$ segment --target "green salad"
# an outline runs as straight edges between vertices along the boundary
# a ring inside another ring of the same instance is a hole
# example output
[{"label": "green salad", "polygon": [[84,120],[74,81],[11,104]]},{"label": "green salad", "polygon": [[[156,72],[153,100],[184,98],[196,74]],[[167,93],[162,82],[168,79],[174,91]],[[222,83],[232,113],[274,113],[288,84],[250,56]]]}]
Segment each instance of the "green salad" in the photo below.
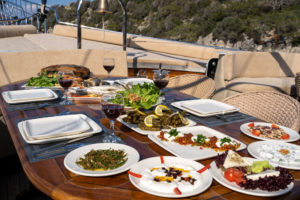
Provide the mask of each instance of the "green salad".
[{"label": "green salad", "polygon": [[27,83],[26,82],[26,86],[44,87],[52,87],[56,85],[57,83],[58,85],[58,80],[59,78],[54,76],[52,77],[48,77],[46,73],[42,74],[41,76],[37,77],[31,77]]},{"label": "green salad", "polygon": [[[158,88],[152,83],[145,83],[143,84],[138,84],[134,85],[129,89],[123,90],[125,91],[121,91],[117,92],[122,95],[124,99],[124,104],[125,106],[129,106],[133,108],[141,108],[148,109],[150,108],[157,103],[160,96],[160,92]],[[111,101],[114,103],[120,103],[120,99],[115,99]]]}]

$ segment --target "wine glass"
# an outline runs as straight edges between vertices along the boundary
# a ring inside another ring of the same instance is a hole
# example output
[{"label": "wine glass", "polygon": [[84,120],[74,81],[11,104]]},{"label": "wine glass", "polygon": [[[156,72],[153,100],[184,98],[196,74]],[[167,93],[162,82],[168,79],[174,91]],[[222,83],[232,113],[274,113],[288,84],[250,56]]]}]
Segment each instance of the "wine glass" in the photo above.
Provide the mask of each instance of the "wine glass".
[{"label": "wine glass", "polygon": [[139,70],[137,74],[137,77],[140,78],[146,78],[147,79],[148,78],[148,74],[146,70]]},{"label": "wine glass", "polygon": [[[104,136],[103,142],[107,143],[111,143],[122,142],[122,140],[118,137],[115,135],[114,126],[116,118],[121,114],[124,109],[124,99],[122,95],[117,93],[110,93],[108,94],[103,94],[103,96],[101,98],[101,103],[102,109],[106,116],[110,121],[110,125],[111,131],[109,135],[105,137]],[[112,101],[112,100],[118,100],[113,102]]]},{"label": "wine glass", "polygon": [[114,58],[104,58],[103,61],[103,65],[104,69],[108,72],[108,78],[110,78],[110,72],[114,69],[115,65],[115,61]]},{"label": "wine glass", "polygon": [[168,85],[169,79],[169,71],[165,70],[152,70],[154,71],[153,76],[153,81],[155,85],[160,91],[161,94],[162,92],[162,90]]},{"label": "wine glass", "polygon": [[65,105],[69,105],[74,103],[68,99],[68,91],[69,87],[73,84],[73,80],[75,76],[73,72],[74,71],[69,70],[67,71],[59,71],[57,75],[58,75],[58,81],[60,85],[64,90],[64,92],[63,101],[59,104]]}]

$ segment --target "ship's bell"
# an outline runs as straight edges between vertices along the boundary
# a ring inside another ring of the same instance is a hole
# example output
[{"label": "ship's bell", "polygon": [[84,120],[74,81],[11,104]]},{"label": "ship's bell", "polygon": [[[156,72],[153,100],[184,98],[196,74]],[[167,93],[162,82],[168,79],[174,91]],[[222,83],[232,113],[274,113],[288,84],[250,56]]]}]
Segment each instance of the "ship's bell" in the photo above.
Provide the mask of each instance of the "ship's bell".
[{"label": "ship's bell", "polygon": [[102,14],[108,14],[112,13],[109,8],[108,5],[108,1],[106,0],[99,0],[99,2],[97,10],[95,12]]}]

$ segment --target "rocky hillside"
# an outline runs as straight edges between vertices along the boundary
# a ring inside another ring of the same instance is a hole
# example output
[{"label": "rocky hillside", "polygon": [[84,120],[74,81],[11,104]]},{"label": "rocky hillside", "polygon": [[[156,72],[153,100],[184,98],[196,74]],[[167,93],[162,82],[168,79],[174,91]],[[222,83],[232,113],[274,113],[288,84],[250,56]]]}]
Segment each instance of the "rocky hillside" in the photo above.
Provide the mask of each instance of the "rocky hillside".
[{"label": "rocky hillside", "polygon": [[[180,41],[234,48],[253,51],[275,51],[300,52],[300,0],[186,0],[125,0],[128,13],[128,33],[137,34]],[[102,16],[105,20],[105,25],[107,29],[112,30],[121,31],[122,27],[122,10],[117,0],[108,0],[112,14],[104,16],[98,14],[94,12],[98,4],[98,0],[84,1],[81,11],[82,15],[82,24],[100,28],[102,27]],[[76,23],[76,12],[77,2],[64,7],[55,6],[58,12],[60,20],[70,22]],[[55,20],[52,12],[48,18],[48,23],[54,25]]]}]

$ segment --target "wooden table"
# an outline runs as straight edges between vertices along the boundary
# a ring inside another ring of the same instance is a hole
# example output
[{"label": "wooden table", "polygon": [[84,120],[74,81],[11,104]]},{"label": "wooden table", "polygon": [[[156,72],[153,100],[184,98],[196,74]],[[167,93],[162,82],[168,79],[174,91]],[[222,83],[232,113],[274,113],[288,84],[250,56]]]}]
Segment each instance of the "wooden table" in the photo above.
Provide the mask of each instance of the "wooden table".
[{"label": "wooden table", "polygon": [[[109,177],[94,178],[81,176],[72,173],[65,169],[63,162],[64,157],[31,163],[29,161],[21,141],[21,137],[15,123],[15,119],[24,119],[36,116],[50,114],[54,115],[66,110],[74,112],[84,111],[88,113],[99,120],[108,127],[108,121],[103,119],[103,115],[100,110],[97,110],[98,106],[90,104],[62,106],[56,107],[47,107],[33,110],[8,112],[1,95],[0,100],[0,106],[8,127],[10,134],[26,175],[35,186],[44,193],[54,199],[162,199],[162,198],[145,193],[134,187],[130,182],[126,172]],[[121,132],[120,136],[126,144],[131,146],[139,151],[141,159],[162,155],[172,155],[151,141],[147,137],[137,133],[117,122],[116,125],[116,130]],[[221,185],[214,180],[211,186],[207,191],[196,196],[190,197],[190,199],[230,199],[234,200],[259,199],[271,199],[267,198],[256,197],[235,192]],[[229,135],[247,144],[256,141],[240,132],[239,127],[243,122],[219,126],[213,128]],[[300,199],[300,171],[290,170],[295,179],[295,186],[293,190],[287,194],[282,196],[276,197],[276,199]],[[15,90],[20,89],[21,83],[15,83],[0,88],[1,92],[9,90]],[[167,96],[172,93],[172,97],[178,99],[186,97],[187,96],[176,91],[167,94]],[[212,159],[198,161],[205,165],[211,163]],[[241,152],[243,156],[250,156],[245,149]]]}]

